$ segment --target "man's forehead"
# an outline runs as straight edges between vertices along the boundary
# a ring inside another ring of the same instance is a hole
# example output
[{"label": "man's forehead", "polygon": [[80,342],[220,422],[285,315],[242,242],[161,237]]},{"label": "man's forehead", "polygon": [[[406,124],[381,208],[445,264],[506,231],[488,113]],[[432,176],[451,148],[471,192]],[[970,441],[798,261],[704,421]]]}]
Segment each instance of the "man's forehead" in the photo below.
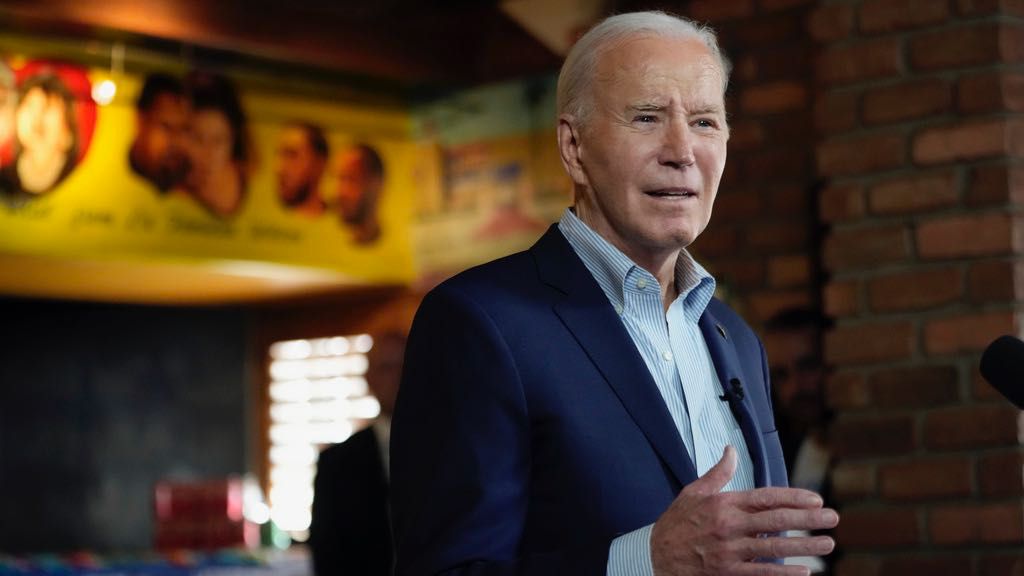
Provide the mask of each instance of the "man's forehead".
[{"label": "man's forehead", "polygon": [[599,57],[594,78],[597,83],[604,84],[604,89],[613,88],[655,94],[662,88],[670,86],[677,87],[683,82],[688,90],[707,88],[720,88],[724,82],[720,62],[700,40],[695,38],[667,38],[647,36],[638,36],[625,40],[610,48]]},{"label": "man's forehead", "polygon": [[598,68],[607,63],[617,67],[627,66],[660,58],[667,58],[681,64],[699,62],[708,64],[717,71],[718,63],[708,46],[699,38],[686,36],[664,36],[649,34],[637,34],[618,40],[601,52],[598,58]]}]

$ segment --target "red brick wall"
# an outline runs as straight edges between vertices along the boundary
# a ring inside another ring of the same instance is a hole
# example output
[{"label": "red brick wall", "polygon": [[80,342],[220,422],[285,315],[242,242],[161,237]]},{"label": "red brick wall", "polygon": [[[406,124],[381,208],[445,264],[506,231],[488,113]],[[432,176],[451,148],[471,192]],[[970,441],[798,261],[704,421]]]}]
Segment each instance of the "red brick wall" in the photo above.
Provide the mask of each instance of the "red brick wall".
[{"label": "red brick wall", "polygon": [[[1024,464],[1019,413],[978,377],[978,360],[987,343],[1002,333],[1020,334],[1024,295],[1024,13],[1024,0],[694,0],[666,6],[715,27],[736,67],[727,101],[732,117],[730,157],[711,225],[693,248],[726,287],[755,327],[778,309],[792,305],[820,305],[837,323],[825,337],[826,356],[833,372],[826,387],[837,416],[830,433],[835,452],[834,489],[841,509],[839,576],[1024,575]],[[652,7],[648,2],[619,2],[620,10]]]},{"label": "red brick wall", "polygon": [[730,299],[739,308],[755,327],[781,309],[794,306],[815,306],[820,301],[816,199],[812,192],[816,181],[815,158],[813,40],[806,34],[806,21],[815,2],[808,0],[695,0],[678,9],[681,13],[714,26],[734,67],[727,99],[731,128],[728,162],[710,226],[692,248],[697,256],[716,276]]},{"label": "red brick wall", "polygon": [[1024,153],[1024,19],[1024,2],[989,0],[856,0],[818,3],[807,21],[807,33],[821,44],[814,61],[818,172],[829,182],[820,199],[820,219],[830,226],[821,251],[829,280],[823,291],[824,308],[838,323],[826,337],[826,356],[834,371],[827,392],[838,415],[830,434],[839,461],[833,478],[843,517],[837,537],[844,554],[836,570],[842,576],[930,574],[1010,574],[1024,543],[1024,457],[1020,445],[1019,413],[977,377],[978,357],[988,342],[1003,333],[1019,334],[1024,227],[1014,206],[1024,196],[1024,179],[1017,163]]}]

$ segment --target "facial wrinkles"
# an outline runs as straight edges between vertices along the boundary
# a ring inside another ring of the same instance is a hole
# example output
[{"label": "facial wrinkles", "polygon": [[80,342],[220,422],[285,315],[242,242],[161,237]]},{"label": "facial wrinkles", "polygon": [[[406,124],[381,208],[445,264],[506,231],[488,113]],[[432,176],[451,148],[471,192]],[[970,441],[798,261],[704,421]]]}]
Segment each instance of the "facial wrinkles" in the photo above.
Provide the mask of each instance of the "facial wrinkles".
[{"label": "facial wrinkles", "polygon": [[[714,122],[715,129],[698,130],[693,134],[728,140],[728,128],[722,98],[715,88],[721,83],[721,74],[716,63],[706,57],[681,69],[647,62],[631,67],[622,62],[615,62],[611,71],[598,75],[599,90],[593,122],[605,122],[611,127],[625,130],[631,133],[642,133],[659,129],[664,122],[675,126],[687,126],[696,118],[706,118]],[[639,115],[653,115],[658,121],[647,123],[635,121]],[[623,86],[638,87],[637,94],[632,94],[615,88]]]},{"label": "facial wrinkles", "polygon": [[717,93],[709,93],[708,87],[716,85],[720,81],[717,66],[705,61],[700,63],[693,64],[682,70],[666,70],[654,67],[646,73],[648,77],[644,84],[649,89],[646,98],[656,105],[660,105],[671,110],[688,114],[720,112],[723,108]]},{"label": "facial wrinkles", "polygon": [[620,94],[612,87],[623,85],[641,87],[641,93],[622,95],[618,101],[611,101],[606,97],[600,97],[597,112],[616,125],[637,132],[653,129],[651,125],[634,123],[635,116],[642,114],[657,114],[667,121],[687,123],[694,117],[707,117],[713,119],[718,128],[717,133],[712,132],[708,135],[723,135],[728,139],[728,128],[721,95],[712,88],[721,84],[721,74],[716,64],[710,58],[706,57],[682,69],[667,68],[646,62],[638,67],[617,63],[613,72],[602,74],[599,81],[602,85],[599,94]]},{"label": "facial wrinkles", "polygon": [[[723,94],[716,92],[709,94],[703,94],[694,88],[691,97],[695,105],[693,112],[709,114],[715,118],[724,137],[728,139],[729,129]],[[697,86],[718,86],[722,84],[722,72],[717,64],[705,59],[697,65],[701,67],[697,77],[700,81],[694,84]]]},{"label": "facial wrinkles", "polygon": [[[645,46],[623,47],[626,42],[605,53],[593,75],[593,113],[579,130],[579,160],[588,181],[576,206],[585,222],[606,230],[615,230],[614,237],[633,236],[633,242],[645,240],[632,230],[649,204],[637,193],[646,187],[681,183],[678,172],[672,177],[668,171],[673,166],[659,162],[665,135],[658,132],[667,129],[684,131],[691,143],[705,142],[695,152],[706,160],[693,166],[695,173],[685,178],[687,184],[711,196],[702,206],[709,213],[725,158],[725,145],[728,135],[722,90],[723,78],[716,58],[709,53],[681,61],[673,56],[680,44],[652,43]],[[624,160],[631,173],[616,173]],[[633,217],[609,218],[611,214],[635,213]],[[636,117],[651,114],[650,122]],[[711,125],[694,121],[707,118]],[[630,40],[647,40],[651,37],[638,37]]]}]

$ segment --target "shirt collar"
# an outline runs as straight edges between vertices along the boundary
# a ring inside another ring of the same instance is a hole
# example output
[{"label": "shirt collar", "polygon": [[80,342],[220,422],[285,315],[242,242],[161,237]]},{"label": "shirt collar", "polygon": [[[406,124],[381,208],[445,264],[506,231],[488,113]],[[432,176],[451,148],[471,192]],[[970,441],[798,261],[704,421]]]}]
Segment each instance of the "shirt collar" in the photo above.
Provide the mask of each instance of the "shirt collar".
[{"label": "shirt collar", "polygon": [[[636,265],[632,260],[579,219],[570,207],[564,211],[558,228],[588,269],[617,311],[623,310],[625,302],[624,292],[627,277],[633,271],[653,277],[650,273]],[[684,248],[680,253],[675,265],[675,280],[678,293],[677,301],[682,299],[686,317],[696,323],[714,294],[717,281]]]}]

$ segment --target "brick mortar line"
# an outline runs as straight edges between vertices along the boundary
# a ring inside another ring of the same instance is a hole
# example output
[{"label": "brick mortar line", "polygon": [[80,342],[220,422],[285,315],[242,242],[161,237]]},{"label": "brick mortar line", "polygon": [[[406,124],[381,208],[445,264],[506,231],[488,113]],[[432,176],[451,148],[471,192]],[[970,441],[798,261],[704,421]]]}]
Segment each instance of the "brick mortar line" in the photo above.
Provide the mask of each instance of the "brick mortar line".
[{"label": "brick mortar line", "polygon": [[958,68],[948,68],[929,70],[910,69],[905,75],[883,77],[867,79],[861,82],[852,82],[833,85],[820,83],[815,73],[812,80],[817,88],[825,88],[824,92],[836,92],[845,94],[868,89],[878,89],[895,87],[904,84],[918,82],[924,80],[941,80],[952,83],[965,77],[979,76],[984,72],[1021,72],[1024,64],[1017,62],[997,62],[993,63],[970,65]]},{"label": "brick mortar line", "polygon": [[966,114],[953,112],[941,115],[932,115],[889,124],[883,124],[867,126],[861,126],[857,129],[837,134],[832,138],[826,137],[817,139],[817,146],[833,143],[841,143],[852,142],[864,137],[894,135],[901,133],[911,136],[922,131],[945,127],[952,128],[960,127],[964,124],[975,124],[1001,120],[1021,120],[1023,113],[1003,110],[988,111],[972,114]]},{"label": "brick mortar line", "polygon": [[[895,179],[901,176],[920,174],[920,167],[911,165],[859,174],[827,177],[822,177],[829,179],[829,185],[824,189],[853,185],[859,185],[867,187],[869,183],[874,182]],[[1010,156],[990,156],[967,161],[931,165],[928,169],[942,170],[955,169],[968,169],[1003,166],[1010,168],[1024,168],[1024,159]]]},{"label": "brick mortar line", "polygon": [[1011,312],[1024,316],[1024,302],[1007,300],[1000,302],[990,302],[965,304],[963,308],[951,310],[900,311],[889,314],[874,314],[867,318],[853,318],[841,316],[834,319],[836,326],[830,332],[838,328],[851,328],[910,321],[912,325],[923,328],[926,323],[933,320],[942,320],[961,315],[974,315],[998,312]]},{"label": "brick mortar line", "polygon": [[[950,216],[971,217],[991,215],[1007,215],[1013,217],[1019,217],[1024,216],[1024,203],[1014,204],[1010,203],[982,206],[954,206],[917,213],[906,213],[890,215],[882,215],[872,214],[867,218],[832,223],[830,233],[843,233],[900,225],[913,229],[921,225],[948,218]],[[976,258],[975,257],[958,257],[938,260],[943,262],[965,258]],[[936,260],[924,259],[915,253],[915,258],[930,262]],[[979,255],[978,258],[987,257],[990,255]]]},{"label": "brick mortar line", "polygon": [[[863,31],[860,27],[860,9],[863,3],[855,3],[854,22],[848,37],[825,42],[824,45],[830,47],[847,48],[856,44],[894,38],[901,38],[907,41],[932,34],[954,31],[961,28],[970,28],[982,24],[1017,24],[1024,25],[1024,17],[1016,16],[999,12],[973,16],[965,15],[956,10],[951,11],[947,16],[944,22],[938,22],[918,25],[900,30],[884,31],[875,33]],[[808,36],[813,37],[808,29]],[[822,43],[818,42],[820,48]]]}]

